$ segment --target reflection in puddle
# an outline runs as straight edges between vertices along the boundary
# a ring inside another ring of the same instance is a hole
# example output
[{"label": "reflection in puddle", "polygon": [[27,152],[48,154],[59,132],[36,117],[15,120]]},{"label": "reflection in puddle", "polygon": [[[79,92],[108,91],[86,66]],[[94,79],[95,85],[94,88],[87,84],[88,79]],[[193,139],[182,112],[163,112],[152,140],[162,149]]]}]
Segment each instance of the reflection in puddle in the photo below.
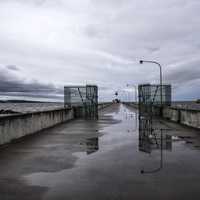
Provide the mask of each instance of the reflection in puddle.
[{"label": "reflection in puddle", "polygon": [[[171,151],[172,149],[172,136],[167,134],[163,134],[163,132],[161,137],[161,132],[160,135],[149,135],[149,137],[145,136],[146,137],[141,137],[139,140],[139,150],[146,153],[150,153],[154,150],[160,149],[165,150]],[[161,140],[162,137],[162,141]],[[161,144],[162,143],[162,146]]]},{"label": "reflection in puddle", "polygon": [[[133,132],[135,125],[134,118],[122,106],[118,113],[113,114],[113,118],[122,121],[99,129],[101,135],[92,130],[91,133],[96,135],[87,135],[82,134],[78,140],[74,140],[70,150],[68,154],[78,157],[74,166],[54,173],[42,172],[35,173],[24,176],[25,181],[30,185],[34,185],[48,187],[48,192],[43,199],[96,199],[98,195],[100,199],[115,199],[116,195],[122,199],[146,199],[149,197],[155,199],[159,199],[162,193],[170,192],[168,197],[173,196],[174,192],[180,191],[180,195],[182,195],[182,188],[186,188],[192,192],[194,191],[193,186],[198,190],[198,186],[200,170],[198,166],[199,162],[199,152],[188,149],[183,139],[177,136],[171,136],[177,134],[188,135],[188,132],[166,130],[162,125],[161,129],[155,128],[153,132],[151,130],[152,126],[148,127],[148,120],[146,123],[146,128],[142,129],[141,123],[139,129],[139,136],[137,131]],[[139,169],[143,173],[152,173],[157,172],[162,168],[165,163],[165,169],[152,176],[144,176],[139,173]],[[134,193],[139,190],[139,195],[147,195],[143,198],[139,198]],[[130,197],[125,196],[121,196],[125,190]],[[152,153],[148,160],[146,153]],[[103,191],[112,196],[105,196]],[[78,129],[75,123],[74,130]],[[88,127],[84,133],[89,132]],[[172,153],[172,141],[174,151]],[[158,196],[154,196],[156,192],[157,190]],[[138,153],[138,144],[140,151]],[[81,128],[85,127],[84,123]],[[63,156],[67,156],[64,152]],[[141,166],[145,167],[141,170]]]},{"label": "reflection in puddle", "polygon": [[99,150],[99,141],[98,137],[93,137],[95,138],[88,138],[86,141],[87,149],[86,153],[87,151],[87,154],[91,154],[94,153]]},{"label": "reflection in puddle", "polygon": [[166,150],[170,150],[171,152],[172,146],[172,136],[165,133],[169,130],[166,129],[160,128],[155,127],[155,125],[150,118],[141,116],[139,118],[139,150],[147,153],[151,153],[153,149],[154,150],[159,149]]},{"label": "reflection in puddle", "polygon": [[154,150],[160,150],[160,159],[159,166],[157,166],[153,169],[147,170],[142,169],[141,172],[142,173],[154,173],[160,171],[163,167],[163,150],[172,150],[172,136],[167,134],[166,135],[167,129],[163,129],[161,126],[160,128],[154,124],[151,117],[145,116],[139,116],[139,151],[145,152],[146,153],[150,153]]},{"label": "reflection in puddle", "polygon": [[182,141],[182,144],[186,144],[188,145],[193,144],[194,147],[198,149],[199,145],[195,145],[195,140],[193,140],[197,137],[185,135],[180,135],[180,130],[178,136],[173,136],[173,129],[169,128],[169,127],[159,120],[154,119],[154,120],[148,116],[141,116],[140,114],[139,119],[139,151],[144,152],[149,154],[154,152],[153,151],[158,152],[155,154],[156,156],[159,151],[160,153],[159,160],[160,160],[158,165],[157,167],[156,165],[154,169],[146,170],[141,170],[141,173],[152,173],[160,171],[163,167],[163,151],[172,151],[172,142],[177,142]]},{"label": "reflection in puddle", "polygon": [[85,150],[78,152],[73,153],[73,155],[79,158],[83,158],[88,155],[92,154],[98,151],[99,149],[99,138],[97,137],[91,137],[93,138],[89,138],[85,139],[85,141],[81,143],[80,144],[85,146],[84,150],[85,148]]},{"label": "reflection in puddle", "polygon": [[[125,143],[131,143],[130,137],[133,137],[133,132],[137,131],[137,114],[128,110],[126,107],[120,106],[117,112],[110,112],[106,114],[103,115],[106,116],[110,116],[112,119],[113,123],[108,126],[104,127],[103,131],[101,130],[96,136],[84,139],[80,144],[84,147],[80,149],[80,152],[73,153],[73,155],[77,156],[79,158],[85,158],[88,154],[88,156],[95,153],[100,153],[121,147]],[[126,130],[126,134],[122,133]],[[104,121],[105,124],[108,121]]]}]

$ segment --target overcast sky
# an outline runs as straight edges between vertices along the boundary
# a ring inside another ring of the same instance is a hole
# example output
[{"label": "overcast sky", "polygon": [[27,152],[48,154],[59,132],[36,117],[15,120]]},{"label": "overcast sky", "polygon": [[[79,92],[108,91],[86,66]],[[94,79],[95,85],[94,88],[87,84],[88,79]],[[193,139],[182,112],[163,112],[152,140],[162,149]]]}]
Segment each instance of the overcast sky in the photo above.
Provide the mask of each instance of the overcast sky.
[{"label": "overcast sky", "polygon": [[15,97],[20,91],[19,96],[32,94],[47,95],[61,97],[63,85],[72,84],[97,84],[100,88],[100,99],[105,100],[113,99],[115,89],[121,91],[125,89],[127,84],[154,83],[159,83],[159,68],[155,65],[145,64],[139,65],[139,59],[154,60],[160,62],[163,67],[164,82],[173,84],[173,99],[193,99],[200,98],[200,28],[200,0],[194,0],[73,0],[0,0],[0,95],[8,97],[11,92]]}]

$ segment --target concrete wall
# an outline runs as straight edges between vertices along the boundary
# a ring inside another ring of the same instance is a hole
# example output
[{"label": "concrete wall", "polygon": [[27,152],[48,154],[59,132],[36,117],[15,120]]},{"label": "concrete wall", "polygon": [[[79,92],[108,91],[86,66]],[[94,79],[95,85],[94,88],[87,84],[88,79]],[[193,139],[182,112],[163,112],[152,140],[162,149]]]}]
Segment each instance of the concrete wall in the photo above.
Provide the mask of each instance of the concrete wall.
[{"label": "concrete wall", "polygon": [[[45,111],[28,113],[24,114],[17,114],[5,116],[1,116],[0,119],[0,145],[8,143],[15,139],[21,138],[21,137],[35,133],[44,129],[49,128],[56,125],[67,121],[84,115],[84,110],[82,107],[78,107],[73,109],[67,108],[65,108],[54,110]],[[107,102],[105,103],[99,103],[98,108],[98,109],[102,109],[112,104],[111,102]]]},{"label": "concrete wall", "polygon": [[195,128],[199,128],[200,130],[200,111],[194,110],[184,109],[169,107],[165,107],[163,110],[163,117],[172,121],[185,125]]},{"label": "concrete wall", "polygon": [[172,107],[165,107],[163,110],[163,117],[172,121],[176,122],[180,122],[180,110],[171,108]]},{"label": "concrete wall", "polygon": [[[164,107],[162,113],[162,117],[169,120],[191,127],[200,129],[200,111],[198,110],[187,109],[177,108],[172,107],[168,106],[169,107]],[[124,104],[135,108],[139,108],[138,107],[136,104],[127,102],[124,102]],[[156,107],[153,109],[157,109]]]},{"label": "concrete wall", "polygon": [[22,137],[26,135],[29,135],[44,129],[47,128],[54,126],[57,124],[70,120],[74,118],[74,111],[71,109],[66,109],[61,109],[48,111],[36,112],[23,114],[19,114],[2,117],[0,117],[0,145],[3,144],[8,143],[14,139],[17,139]]}]

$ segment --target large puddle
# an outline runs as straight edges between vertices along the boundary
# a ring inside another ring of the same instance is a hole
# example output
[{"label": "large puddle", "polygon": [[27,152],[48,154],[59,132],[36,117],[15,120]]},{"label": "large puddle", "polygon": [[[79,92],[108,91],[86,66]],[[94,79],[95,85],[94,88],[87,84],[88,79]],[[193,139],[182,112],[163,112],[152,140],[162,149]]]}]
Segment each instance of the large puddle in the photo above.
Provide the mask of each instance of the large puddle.
[{"label": "large puddle", "polygon": [[[74,152],[71,153],[78,158],[73,168],[67,169],[57,172],[50,173],[44,172],[35,173],[24,176],[26,183],[30,185],[44,186],[49,188],[48,192],[45,194],[44,199],[127,199],[132,199],[133,197],[142,198],[156,198],[160,195],[165,193],[169,195],[171,199],[176,199],[177,195],[186,199],[190,193],[197,194],[199,189],[196,184],[200,183],[200,154],[198,143],[199,141],[196,130],[190,133],[190,129],[180,129],[173,124],[168,132],[166,130],[163,136],[162,149],[160,148],[159,137],[157,147],[154,143],[150,148],[148,144],[141,144],[139,140],[137,113],[133,110],[122,105],[117,109],[107,114],[119,122],[105,127],[99,131],[99,135],[92,137],[84,138],[81,145],[85,145],[87,149]],[[170,127],[170,123],[167,123],[166,127]],[[187,186],[187,191],[182,190]],[[162,163],[162,169],[159,168]],[[149,173],[142,173],[140,171]]]}]

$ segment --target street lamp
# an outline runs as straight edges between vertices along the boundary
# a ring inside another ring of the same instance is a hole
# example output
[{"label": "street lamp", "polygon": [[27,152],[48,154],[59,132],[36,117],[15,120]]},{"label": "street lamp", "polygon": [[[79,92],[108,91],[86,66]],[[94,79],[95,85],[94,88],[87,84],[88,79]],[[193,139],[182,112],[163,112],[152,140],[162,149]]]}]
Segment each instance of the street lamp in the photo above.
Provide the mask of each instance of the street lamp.
[{"label": "street lamp", "polygon": [[[161,113],[160,113],[162,116],[162,107],[163,103],[162,88],[162,68],[161,64],[155,61],[144,60],[140,60],[139,64],[140,62],[140,64],[147,63],[152,63],[158,65],[160,70],[160,93],[161,109]],[[162,169],[163,165],[163,146],[162,141],[163,143],[162,139],[163,141],[162,128],[161,130],[161,139],[160,154],[160,163],[159,167],[153,170],[146,171],[142,170],[141,169],[141,173],[152,173],[157,172]]]},{"label": "street lamp", "polygon": [[157,64],[159,66],[160,72],[160,93],[161,107],[163,103],[162,96],[162,68],[161,64],[155,61],[144,60],[140,60],[140,64],[146,63],[150,63]]}]

